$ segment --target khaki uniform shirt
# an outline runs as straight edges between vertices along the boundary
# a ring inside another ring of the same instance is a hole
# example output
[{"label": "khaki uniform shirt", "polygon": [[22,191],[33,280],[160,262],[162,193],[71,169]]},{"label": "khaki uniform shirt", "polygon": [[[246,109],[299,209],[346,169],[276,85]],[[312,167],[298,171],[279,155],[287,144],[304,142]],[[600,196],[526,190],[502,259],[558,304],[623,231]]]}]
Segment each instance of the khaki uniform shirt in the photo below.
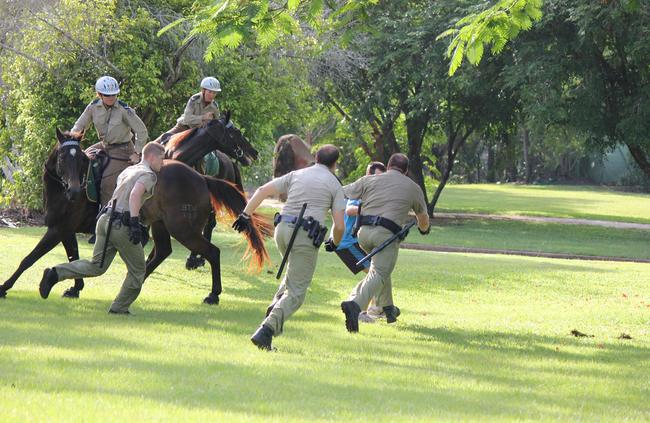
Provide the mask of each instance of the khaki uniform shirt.
[{"label": "khaki uniform shirt", "polygon": [[147,163],[140,163],[126,168],[119,176],[117,180],[117,185],[112,198],[114,201],[114,209],[119,212],[129,211],[129,198],[132,190],[137,182],[141,182],[145,188],[145,192],[142,198],[142,205],[145,201],[153,196],[154,190],[157,180],[156,174]]},{"label": "khaki uniform shirt", "polygon": [[220,115],[219,104],[214,100],[210,103],[206,105],[202,97],[201,93],[197,93],[190,98],[187,104],[183,114],[177,121],[177,123],[183,125],[191,127],[191,128],[201,126],[203,123],[203,119],[202,115],[208,112],[212,112],[214,114],[214,118],[218,118]]},{"label": "khaki uniform shirt", "polygon": [[338,211],[344,210],[346,203],[341,184],[334,174],[325,166],[321,164],[315,164],[309,167],[291,172],[281,177],[274,179],[272,183],[279,192],[287,195],[287,200],[282,209],[282,214],[298,216],[304,202],[308,204],[304,216],[311,216],[324,225],[326,215],[327,210]]},{"label": "khaki uniform shirt", "polygon": [[382,174],[365,176],[343,188],[346,197],[353,199],[360,199],[362,204],[361,215],[376,215],[389,219],[402,226],[407,222],[408,214],[412,209],[415,213],[422,213],[426,211],[426,205],[421,188],[412,180],[398,171],[392,169]]},{"label": "khaki uniform shirt", "polygon": [[123,144],[131,141],[133,136],[131,131],[135,132],[136,137],[135,146],[135,151],[141,153],[142,149],[148,138],[148,132],[143,122],[136,114],[126,103],[119,101],[115,103],[112,107],[106,107],[101,100],[98,98],[89,104],[74,125],[72,132],[81,132],[87,130],[91,124],[94,124],[96,130],[100,141],[106,144]]}]

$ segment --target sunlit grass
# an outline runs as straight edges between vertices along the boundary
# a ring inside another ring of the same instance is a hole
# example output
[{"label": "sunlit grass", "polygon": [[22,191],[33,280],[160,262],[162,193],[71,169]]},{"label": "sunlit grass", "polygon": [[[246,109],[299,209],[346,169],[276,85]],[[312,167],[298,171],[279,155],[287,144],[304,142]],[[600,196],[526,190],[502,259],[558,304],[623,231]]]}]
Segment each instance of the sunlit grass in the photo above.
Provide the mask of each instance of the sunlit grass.
[{"label": "sunlit grass", "polygon": [[[57,285],[49,301],[38,298],[37,285],[42,269],[66,259],[60,247],[23,275],[6,300],[0,300],[0,388],[2,421],[220,421],[429,420],[519,420],[647,421],[650,417],[650,276],[647,265],[536,259],[519,257],[428,253],[402,250],[394,278],[395,298],[403,313],[396,325],[363,325],[358,335],[347,334],[338,305],[357,281],[334,256],[321,252],[319,267],[304,305],[285,327],[285,335],[274,340],[279,352],[263,354],[247,340],[258,325],[277,284],[272,274],[245,275],[239,262],[238,235],[219,231],[214,238],[222,250],[224,290],[219,307],[200,304],[211,285],[207,269],[191,272],[184,270],[185,250],[174,243],[175,252],[147,282],[130,318],[106,314],[126,271],[119,259],[105,276],[89,280],[80,300],[68,300],[58,297],[69,282]],[[0,229],[0,241],[6,249],[0,257],[1,277],[6,278],[43,232],[42,227],[16,230]],[[568,334],[574,328],[595,337],[575,338]],[[91,249],[83,240],[81,255],[88,258]],[[617,340],[621,332],[633,336],[631,340]],[[277,266],[278,251],[270,247]]]},{"label": "sunlit grass", "polygon": [[516,215],[528,215],[554,217],[568,217],[650,223],[650,195],[646,194],[620,192],[601,187],[590,186],[528,185],[502,184],[473,184],[469,185],[448,185],[443,191],[437,206],[437,211],[448,211]]},{"label": "sunlit grass", "polygon": [[430,235],[423,237],[415,230],[410,232],[406,242],[431,245],[476,248],[485,248],[585,255],[650,259],[650,230],[626,229],[617,229],[593,226],[527,222],[474,219],[451,220],[447,219],[433,219]]}]

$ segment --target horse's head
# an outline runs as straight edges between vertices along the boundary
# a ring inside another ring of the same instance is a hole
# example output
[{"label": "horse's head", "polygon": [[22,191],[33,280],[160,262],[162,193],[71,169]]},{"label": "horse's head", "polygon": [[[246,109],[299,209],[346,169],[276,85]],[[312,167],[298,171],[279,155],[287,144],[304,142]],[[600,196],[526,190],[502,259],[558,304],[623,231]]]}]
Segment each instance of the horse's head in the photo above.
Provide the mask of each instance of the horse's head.
[{"label": "horse's head", "polygon": [[208,131],[214,130],[218,127],[223,128],[224,134],[223,141],[218,145],[217,149],[235,159],[240,163],[246,167],[258,158],[258,152],[243,134],[240,129],[236,127],[230,119],[230,112],[228,111],[220,117],[210,122],[207,127]]},{"label": "horse's head", "polygon": [[80,196],[85,188],[88,165],[89,161],[82,149],[80,143],[82,136],[74,136],[68,132],[64,134],[57,128],[56,133],[58,141],[57,146],[48,162],[53,165],[53,169],[48,168],[46,163],[46,172],[50,173],[54,172],[53,178],[63,186],[67,198],[72,201],[78,200]]}]

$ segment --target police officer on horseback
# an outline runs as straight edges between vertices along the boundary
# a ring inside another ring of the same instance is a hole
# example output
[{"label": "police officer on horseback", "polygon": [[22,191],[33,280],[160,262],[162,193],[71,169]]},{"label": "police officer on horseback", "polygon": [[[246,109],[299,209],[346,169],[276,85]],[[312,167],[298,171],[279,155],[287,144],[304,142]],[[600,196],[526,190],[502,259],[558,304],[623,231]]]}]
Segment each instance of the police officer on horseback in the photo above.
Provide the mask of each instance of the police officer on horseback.
[{"label": "police officer on horseback", "polygon": [[215,99],[218,93],[221,92],[221,86],[219,81],[214,77],[210,76],[203,79],[200,85],[201,91],[191,96],[182,115],[177,120],[176,125],[160,137],[163,143],[169,136],[192,128],[205,126],[211,120],[218,118],[220,114],[220,107]]},{"label": "police officer on horseback", "polygon": [[118,251],[127,268],[127,274],[120,291],[110,308],[108,313],[121,314],[130,314],[129,307],[139,295],[145,277],[146,267],[142,243],[143,235],[140,223],[140,210],[145,201],[153,196],[157,178],[156,172],[160,171],[163,161],[164,149],[160,144],[151,142],[143,148],[143,157],[140,163],[127,169],[119,175],[118,184],[108,206],[103,209],[96,225],[97,240],[91,260],[76,260],[72,262],[60,264],[52,268],[45,269],[39,288],[41,297],[46,299],[54,285],[63,279],[76,279],[104,275]]},{"label": "police officer on horseback", "polygon": [[[108,162],[105,166],[101,179],[100,203],[105,206],[113,195],[118,175],[131,164],[139,162],[142,150],[148,138],[148,132],[144,124],[132,108],[125,103],[116,99],[121,90],[115,77],[103,76],[96,81],[95,87],[97,98],[90,103],[75,123],[71,131],[78,134],[86,131],[92,123],[97,131],[99,142],[88,148],[86,152],[89,158],[94,159],[101,154],[105,154],[108,158]],[[133,132],[136,136],[133,143]]]}]

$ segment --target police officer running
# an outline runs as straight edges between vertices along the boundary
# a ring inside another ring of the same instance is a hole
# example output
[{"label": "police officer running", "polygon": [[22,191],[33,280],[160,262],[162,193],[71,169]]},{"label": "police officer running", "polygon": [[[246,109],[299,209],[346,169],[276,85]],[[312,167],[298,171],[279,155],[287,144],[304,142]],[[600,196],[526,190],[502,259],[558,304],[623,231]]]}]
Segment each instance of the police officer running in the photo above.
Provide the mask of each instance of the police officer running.
[{"label": "police officer running", "polygon": [[[359,198],[363,205],[360,218],[361,227],[358,234],[359,243],[364,250],[369,252],[400,231],[408,218],[408,214],[411,210],[415,211],[419,232],[425,236],[430,230],[429,217],[421,188],[406,175],[409,161],[405,155],[397,153],[390,157],[386,173],[372,176],[365,176],[343,188],[347,198]],[[345,315],[346,327],[349,332],[358,332],[359,312],[366,308],[373,297],[380,296],[387,322],[394,323],[397,319],[397,313],[392,299],[391,274],[396,264],[399,248],[399,239],[372,257],[369,272],[352,291],[347,300],[341,303],[341,309]]]},{"label": "police officer running", "polygon": [[139,295],[144,279],[146,267],[143,248],[141,244],[143,235],[140,224],[140,210],[145,201],[153,196],[157,178],[156,174],[162,166],[164,154],[164,147],[157,143],[150,142],[143,148],[143,157],[139,164],[129,167],[119,175],[117,187],[108,206],[103,209],[96,226],[97,239],[91,260],[79,260],[58,265],[52,268],[45,269],[39,288],[41,297],[46,299],[54,285],[62,280],[99,276],[105,273],[118,251],[127,267],[127,274],[120,291],[110,308],[108,313],[121,314],[130,314],[129,307]]},{"label": "police officer running", "polygon": [[[134,111],[125,103],[116,99],[120,91],[118,81],[109,76],[102,76],[96,81],[95,88],[97,96],[85,109],[70,131],[79,134],[87,130],[93,123],[98,135],[99,142],[86,149],[86,153],[89,158],[94,159],[99,150],[105,151],[111,159],[103,173],[101,184],[100,203],[105,206],[112,197],[119,174],[132,163],[139,163],[139,156],[148,138],[148,132],[144,124]],[[132,140],[132,130],[135,134],[135,146]]]},{"label": "police officer running", "polygon": [[[287,194],[287,200],[282,209],[281,214],[276,215],[275,242],[282,255],[288,254],[288,265],[286,274],[267,310],[266,318],[250,339],[259,349],[272,350],[272,337],[282,334],[284,322],[302,305],[315,270],[319,247],[327,231],[323,224],[327,210],[331,210],[334,225],[333,236],[334,244],[339,243],[344,230],[344,217],[345,201],[341,185],[334,174],[340,151],[334,145],[325,145],[316,152],[316,165],[288,173],[265,184],[255,192],[245,209],[233,224],[233,228],[240,232],[250,228],[250,216],[266,197]],[[287,251],[296,224],[300,225],[297,230],[291,250]],[[303,216],[302,222],[296,222],[305,203],[306,207]]]}]

